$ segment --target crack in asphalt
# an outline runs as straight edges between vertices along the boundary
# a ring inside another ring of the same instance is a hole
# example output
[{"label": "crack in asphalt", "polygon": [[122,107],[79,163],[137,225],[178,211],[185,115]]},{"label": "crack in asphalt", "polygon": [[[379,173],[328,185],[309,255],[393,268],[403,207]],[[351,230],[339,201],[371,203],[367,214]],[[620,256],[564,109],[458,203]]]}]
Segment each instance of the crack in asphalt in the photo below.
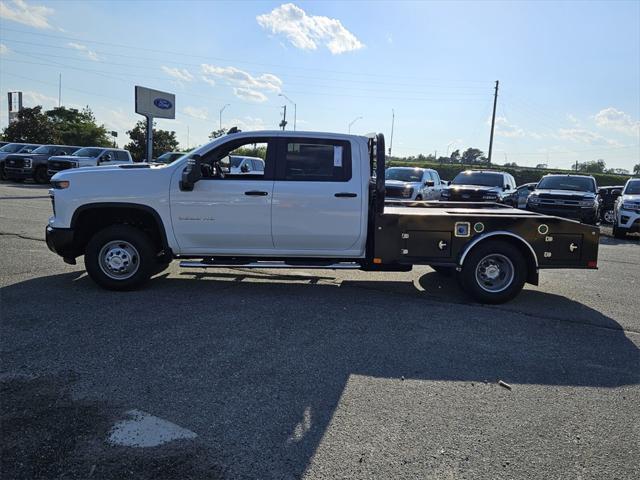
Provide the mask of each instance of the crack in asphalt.
[{"label": "crack in asphalt", "polygon": [[34,237],[17,233],[7,232],[0,232],[0,236],[14,236],[22,239],[34,241],[45,242],[45,239],[41,238]]}]

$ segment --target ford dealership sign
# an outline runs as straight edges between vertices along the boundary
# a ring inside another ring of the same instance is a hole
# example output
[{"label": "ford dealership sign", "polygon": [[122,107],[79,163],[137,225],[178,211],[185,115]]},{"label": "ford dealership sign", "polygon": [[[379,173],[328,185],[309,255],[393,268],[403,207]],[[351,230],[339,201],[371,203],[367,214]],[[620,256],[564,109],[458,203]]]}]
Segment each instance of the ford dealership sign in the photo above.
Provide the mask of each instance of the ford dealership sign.
[{"label": "ford dealership sign", "polygon": [[148,117],[157,118],[175,119],[175,95],[170,93],[155,90],[139,86],[135,86],[135,112]]}]

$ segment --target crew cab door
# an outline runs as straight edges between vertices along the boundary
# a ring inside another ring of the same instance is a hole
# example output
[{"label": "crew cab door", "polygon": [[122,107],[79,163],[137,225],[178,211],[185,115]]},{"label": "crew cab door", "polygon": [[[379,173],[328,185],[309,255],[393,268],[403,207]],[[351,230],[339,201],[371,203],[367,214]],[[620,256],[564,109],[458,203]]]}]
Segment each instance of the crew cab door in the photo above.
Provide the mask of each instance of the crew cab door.
[{"label": "crew cab door", "polygon": [[281,253],[321,256],[356,255],[363,250],[366,226],[366,217],[359,149],[353,148],[350,140],[280,137],[278,144],[272,207],[272,231],[274,247]]},{"label": "crew cab door", "polygon": [[271,205],[273,190],[273,141],[267,137],[234,139],[219,145],[202,158],[203,163],[210,167],[213,158],[227,158],[232,153],[266,157],[266,167],[264,171],[247,174],[230,174],[228,164],[223,163],[222,172],[207,168],[207,174],[195,184],[192,191],[182,191],[179,187],[182,169],[178,170],[172,179],[171,190],[171,215],[174,233],[182,254],[229,254],[240,255],[272,253],[274,248],[271,235]]}]

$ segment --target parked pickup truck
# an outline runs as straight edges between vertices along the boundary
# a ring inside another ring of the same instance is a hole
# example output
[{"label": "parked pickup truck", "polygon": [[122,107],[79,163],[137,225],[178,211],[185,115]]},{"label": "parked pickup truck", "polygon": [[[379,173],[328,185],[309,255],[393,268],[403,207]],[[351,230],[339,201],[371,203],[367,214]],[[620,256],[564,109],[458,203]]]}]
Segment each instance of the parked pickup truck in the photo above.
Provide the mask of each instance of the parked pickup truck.
[{"label": "parked pickup truck", "polygon": [[48,159],[48,173],[51,177],[60,171],[69,169],[96,166],[103,166],[125,164],[129,164],[133,163],[130,153],[126,150],[100,147],[86,147],[75,151],[72,155],[53,156]]},{"label": "parked pickup truck", "polygon": [[31,179],[40,184],[48,183],[49,177],[47,170],[48,166],[48,159],[54,155],[71,155],[82,147],[78,147],[61,145],[42,145],[35,149],[29,153],[20,153],[7,156],[5,160],[5,167],[7,178],[11,180],[20,181],[27,179]]},{"label": "parked pickup truck", "polygon": [[[88,275],[104,289],[135,290],[177,258],[185,268],[260,268],[357,269],[368,271],[410,271],[413,265],[429,265],[456,273],[464,290],[479,302],[502,303],[514,297],[526,282],[537,284],[539,268],[597,269],[599,231],[597,227],[490,203],[464,203],[417,201],[385,201],[385,150],[383,134],[371,137],[325,133],[266,131],[227,134],[168,165],[136,164],[62,171],[52,178],[51,198],[54,212],[46,228],[47,247],[73,265],[82,254]],[[229,173],[229,158],[237,150],[258,143],[266,146],[265,171],[257,175]]]},{"label": "parked pickup truck", "polygon": [[640,178],[632,178],[627,181],[624,187],[621,194],[616,201],[614,212],[613,233],[616,238],[625,238],[628,233],[640,233]]},{"label": "parked pickup truck", "polygon": [[543,176],[527,199],[527,210],[544,214],[553,215],[574,219],[594,225],[598,222],[600,214],[600,200],[595,179],[591,176],[578,175],[549,174]]}]

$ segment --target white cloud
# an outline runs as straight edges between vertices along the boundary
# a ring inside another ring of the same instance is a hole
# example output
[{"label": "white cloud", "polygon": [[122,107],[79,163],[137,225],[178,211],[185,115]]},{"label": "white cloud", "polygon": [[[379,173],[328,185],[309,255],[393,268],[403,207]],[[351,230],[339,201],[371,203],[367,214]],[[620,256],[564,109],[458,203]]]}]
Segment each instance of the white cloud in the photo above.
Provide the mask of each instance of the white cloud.
[{"label": "white cloud", "polygon": [[575,125],[579,125],[580,123],[579,119],[574,115],[570,113],[569,112],[566,116],[569,121],[570,122]]},{"label": "white cloud", "polygon": [[583,143],[591,145],[604,144],[615,146],[621,146],[621,144],[615,140],[609,139],[595,132],[581,128],[571,128],[567,129],[559,129],[556,137],[560,139],[567,140],[578,143]]},{"label": "white cloud", "polygon": [[163,65],[161,68],[165,73],[176,80],[180,81],[191,82],[194,78],[192,74],[186,69],[182,69],[174,67],[168,67]]},{"label": "white cloud", "polygon": [[7,55],[11,50],[4,44],[0,43],[0,55]]},{"label": "white cloud", "polygon": [[206,120],[208,117],[208,112],[207,108],[200,108],[192,106],[187,106],[183,108],[183,113],[189,116],[197,119]]},{"label": "white cloud", "polygon": [[222,67],[205,64],[201,65],[203,75],[202,79],[211,85],[215,85],[215,78],[221,79],[233,87],[234,94],[239,98],[246,100],[257,102],[263,102],[268,99],[264,92],[269,92],[280,93],[283,83],[281,79],[275,75],[268,73],[264,73],[256,76],[232,66]]},{"label": "white cloud", "polygon": [[54,97],[48,96],[39,92],[35,91],[24,91],[23,94],[23,99],[25,106],[31,108],[41,104],[44,110],[50,109],[58,106],[58,99]]},{"label": "white cloud", "polygon": [[263,119],[249,116],[246,116],[242,118],[234,118],[228,122],[229,125],[236,126],[243,131],[249,131],[264,130],[268,129]]},{"label": "white cloud", "polygon": [[601,128],[615,131],[634,137],[640,136],[640,121],[634,121],[630,115],[613,107],[608,107],[598,112],[594,117],[596,125]]},{"label": "white cloud", "polygon": [[67,47],[68,46],[76,50],[77,50],[91,60],[95,61],[99,61],[99,58],[96,52],[92,51],[90,48],[85,45],[72,42],[67,43]]},{"label": "white cloud", "polygon": [[506,117],[498,116],[495,120],[495,135],[510,138],[520,138],[526,136],[526,134],[524,130],[518,126],[510,123]]},{"label": "white cloud", "polygon": [[262,93],[262,92],[248,88],[240,87],[234,87],[233,91],[236,96],[244,100],[261,103],[267,100],[267,96]]},{"label": "white cloud", "polygon": [[205,76],[201,76],[201,79],[205,82],[209,84],[211,86],[215,86],[216,84],[215,80],[211,78]]},{"label": "white cloud", "polygon": [[54,9],[41,5],[32,5],[23,0],[12,0],[11,4],[4,1],[0,1],[0,18],[16,22],[36,28],[47,29],[45,28],[53,28],[49,22],[49,17],[54,13]]},{"label": "white cloud", "polygon": [[338,54],[363,48],[364,44],[353,34],[345,28],[339,20],[323,16],[308,15],[305,11],[292,3],[288,3],[277,7],[267,14],[260,15],[256,17],[258,24],[272,33],[284,35],[290,41],[292,45],[300,49],[311,50],[316,50],[319,43],[324,44],[332,54]]}]

